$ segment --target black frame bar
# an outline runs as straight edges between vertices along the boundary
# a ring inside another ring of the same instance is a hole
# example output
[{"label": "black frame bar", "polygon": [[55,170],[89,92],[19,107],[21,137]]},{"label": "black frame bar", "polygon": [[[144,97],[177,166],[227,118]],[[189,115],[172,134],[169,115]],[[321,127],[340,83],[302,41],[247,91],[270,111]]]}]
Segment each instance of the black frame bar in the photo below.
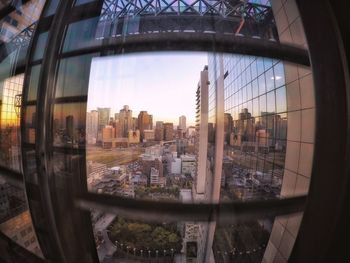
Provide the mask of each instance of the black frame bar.
[{"label": "black frame bar", "polygon": [[[288,262],[350,262],[349,245],[348,239],[350,235],[350,164],[349,160],[350,154],[350,83],[347,50],[343,44],[349,35],[349,27],[343,27],[341,31],[339,20],[348,21],[348,14],[344,14],[348,8],[345,2],[341,1],[317,0],[304,1],[296,0],[301,15],[308,44],[315,89],[316,105],[316,131],[313,166],[308,200],[295,244]],[[317,18],[315,14],[315,6],[317,6]]]}]

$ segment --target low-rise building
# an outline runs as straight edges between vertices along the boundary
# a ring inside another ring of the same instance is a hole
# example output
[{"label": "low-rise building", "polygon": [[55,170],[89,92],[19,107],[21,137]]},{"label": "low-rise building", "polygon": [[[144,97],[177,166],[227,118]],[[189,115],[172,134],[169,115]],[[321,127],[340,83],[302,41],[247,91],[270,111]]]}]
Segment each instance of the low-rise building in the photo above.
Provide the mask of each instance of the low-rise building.
[{"label": "low-rise building", "polygon": [[152,167],[151,169],[150,176],[150,185],[153,186],[158,185],[159,183],[159,171],[156,169]]},{"label": "low-rise building", "polygon": [[168,172],[172,174],[181,174],[181,159],[179,158],[170,157],[168,160]]},{"label": "low-rise building", "polygon": [[180,156],[181,162],[181,173],[187,175],[194,175],[196,171],[196,156],[194,155],[182,155]]}]

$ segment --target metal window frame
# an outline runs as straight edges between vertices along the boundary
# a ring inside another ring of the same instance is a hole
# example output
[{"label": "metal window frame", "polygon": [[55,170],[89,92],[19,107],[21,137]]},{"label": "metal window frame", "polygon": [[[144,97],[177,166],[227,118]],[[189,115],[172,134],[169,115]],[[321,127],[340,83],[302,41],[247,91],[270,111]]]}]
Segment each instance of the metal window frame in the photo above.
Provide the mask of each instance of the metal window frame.
[{"label": "metal window frame", "polygon": [[[51,139],[49,134],[53,126],[50,118],[53,108],[52,99],[54,95],[54,87],[59,59],[90,53],[95,53],[99,51],[101,55],[106,55],[132,52],[162,50],[182,50],[211,51],[215,42],[215,52],[240,52],[245,54],[270,57],[279,59],[284,58],[298,64],[309,65],[306,50],[273,42],[229,36],[223,36],[208,35],[203,37],[199,34],[165,34],[157,37],[153,36],[144,41],[131,38],[126,42],[115,40],[104,42],[97,47],[60,54],[61,40],[65,34],[65,27],[68,23],[95,16],[99,6],[94,3],[85,4],[74,8],[70,19],[66,20],[66,15],[72,6],[72,2],[61,1],[57,11],[53,18],[41,18],[31,42],[25,68],[27,73],[30,66],[42,63],[42,69],[39,82],[38,97],[36,104],[38,111],[36,144],[35,144],[39,183],[39,189],[26,181],[26,187],[29,198],[41,196],[40,201],[48,221],[47,229],[44,229],[33,221],[37,234],[49,237],[49,245],[39,238],[40,245],[47,261],[72,262],[73,258],[81,257],[81,250],[76,244],[70,243],[78,253],[69,256],[62,248],[62,243],[68,242],[58,235],[62,231],[56,222],[61,220],[53,211],[57,205],[50,197],[55,190],[50,182],[53,178],[52,163],[52,152],[62,151],[66,153],[72,153],[72,149],[64,149],[50,146]],[[72,203],[76,203],[77,208],[88,208],[83,205],[89,203],[101,209],[105,208],[110,209],[123,203],[128,205],[123,207],[123,211],[120,206],[118,212],[139,217],[143,212],[152,210],[154,220],[162,215],[169,220],[174,219],[178,217],[202,221],[220,220],[224,222],[233,221],[233,215],[236,219],[264,217],[268,215],[288,214],[302,211],[306,200],[305,196],[280,201],[235,203],[225,205],[221,204],[192,204],[186,207],[181,204],[177,204],[177,209],[168,209],[170,204],[164,203],[144,203],[143,201],[127,200],[117,197],[97,195],[82,192]],[[49,29],[48,45],[50,49],[45,51],[44,58],[38,61],[31,61],[34,46],[39,34]],[[85,232],[80,232],[80,239],[89,241],[88,251],[95,251],[94,262],[98,262],[92,234],[92,229],[86,228]],[[86,102],[86,97],[73,97],[71,98],[55,99],[55,102],[63,103],[74,102]],[[89,212],[84,212],[85,218],[80,215],[75,215],[76,221],[82,221],[91,227]],[[24,107],[35,103],[27,101],[24,95],[22,106],[22,122],[24,122],[25,111]],[[26,178],[25,155],[26,143],[23,143],[22,149],[25,178]],[[24,94],[27,94],[29,76],[25,75]],[[77,153],[85,158],[85,149],[80,149]],[[35,188],[38,193],[31,195]],[[22,135],[24,135],[24,125],[22,125]],[[39,118],[46,121],[38,122]]]},{"label": "metal window frame", "polygon": [[[344,233],[348,233],[349,225],[344,222],[341,215],[349,215],[344,212],[349,200],[348,196],[349,176],[349,165],[344,165],[344,156],[348,156],[349,142],[344,143],[344,138],[347,138],[349,129],[347,119],[349,115],[347,105],[349,105],[348,69],[342,55],[345,51],[339,44],[341,40],[334,21],[336,18],[331,14],[329,2],[325,0],[303,1],[297,0],[302,17],[309,45],[309,50],[314,77],[316,93],[317,122],[314,164],[310,188],[309,197],[300,197],[299,209],[306,205],[303,219],[298,237],[289,262],[305,262],[305,258],[312,262],[325,262],[339,256],[349,256],[344,253],[343,247],[337,238],[343,226]],[[100,209],[121,207],[120,201],[127,201],[128,206],[124,208],[129,212],[133,210],[145,211],[141,206],[143,202],[125,199],[86,193],[76,198],[76,206],[86,209],[87,204],[94,205]],[[260,39],[255,47],[261,52],[257,52],[252,45],[246,54],[279,58],[308,66],[308,58],[305,59],[306,51],[287,48],[282,56],[280,52],[278,56],[272,47],[267,53],[264,46],[259,46]],[[334,17],[322,23],[324,32],[334,37],[329,37],[321,39],[317,35],[321,19],[314,19],[315,4],[323,17]],[[212,49],[212,44],[219,40],[213,37],[202,42],[188,41],[187,49],[196,50],[192,46],[198,43],[198,49],[204,50],[205,42]],[[222,46],[218,45],[216,51],[239,51],[244,42],[235,46],[225,46],[224,40]],[[55,72],[54,63],[54,58],[58,59],[57,53],[51,52],[51,60],[43,61],[43,65],[48,65],[48,72]],[[61,6],[55,17],[62,16],[54,21],[59,23],[55,28],[62,30],[63,17],[62,12],[67,10]],[[238,204],[245,208],[254,207],[254,210],[263,207],[264,202],[256,202],[254,206],[249,202]],[[327,207],[321,214],[325,217],[315,223],[315,215],[320,213],[320,207]],[[102,47],[106,51],[115,51],[115,43],[107,44]],[[336,182],[329,185],[329,173],[337,173]],[[65,56],[91,53],[91,50],[79,50]],[[322,66],[327,65],[332,62],[333,67],[328,67],[330,75],[323,74]],[[331,198],[324,196],[317,194],[320,189],[331,192]],[[263,213],[274,211],[274,203],[264,203],[268,206]],[[205,217],[201,209],[210,207],[198,205],[198,218]],[[52,88],[52,82],[48,80],[42,80],[41,86]],[[48,153],[48,148],[38,153],[39,164],[45,164],[42,160],[42,153]],[[135,41],[129,44],[130,51],[143,43]],[[173,219],[178,214],[185,214],[181,208],[174,214],[169,213]],[[333,122],[336,135],[326,126]],[[330,88],[329,78],[337,85],[336,89]],[[213,211],[219,211],[221,206],[209,205]],[[57,43],[58,35],[51,37],[51,43]],[[229,204],[226,209],[231,214],[234,204]],[[161,44],[157,45],[157,40],[153,39],[153,43],[161,50]],[[323,242],[330,237],[336,243]],[[171,46],[168,50],[176,49],[178,43]],[[63,257],[58,251],[55,259]],[[329,151],[335,151],[336,155],[328,155]],[[335,141],[334,146],[326,143],[330,141]],[[42,175],[46,176],[46,170],[41,170]],[[146,203],[147,208],[152,208],[152,204]],[[293,199],[291,207],[298,203]],[[285,212],[294,211],[289,207]],[[303,58],[295,61],[295,56]],[[17,177],[8,172],[9,177]],[[331,161],[332,165],[324,161]],[[339,244],[339,248],[336,248],[335,244]],[[341,252],[335,255],[334,251]],[[41,116],[46,117],[42,111]],[[275,205],[281,204],[279,200]],[[328,54],[323,53],[327,49]],[[49,102],[46,97],[45,103]],[[339,97],[344,99],[338,101]]]}]

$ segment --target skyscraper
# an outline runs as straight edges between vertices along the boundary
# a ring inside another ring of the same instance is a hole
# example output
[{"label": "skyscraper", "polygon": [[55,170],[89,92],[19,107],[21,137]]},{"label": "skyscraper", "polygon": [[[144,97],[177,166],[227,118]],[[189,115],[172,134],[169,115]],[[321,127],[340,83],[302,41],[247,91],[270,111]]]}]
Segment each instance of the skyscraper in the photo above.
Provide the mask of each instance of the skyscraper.
[{"label": "skyscraper", "polygon": [[144,139],[144,130],[151,130],[153,127],[153,116],[147,113],[147,111],[141,111],[138,116],[138,127],[140,131],[141,135],[141,139]]},{"label": "skyscraper", "polygon": [[97,108],[98,114],[98,131],[102,131],[103,127],[106,127],[104,126],[108,125],[110,116],[110,108]]},{"label": "skyscraper", "polygon": [[86,131],[88,143],[96,140],[97,139],[98,127],[98,111],[94,110],[90,111],[92,112],[87,112],[86,125]]},{"label": "skyscraper", "polygon": [[173,123],[165,123],[163,124],[164,130],[164,140],[167,141],[173,140],[173,135],[174,131],[173,127]]},{"label": "skyscraper", "polygon": [[186,117],[183,115],[179,117],[179,123],[178,128],[182,130],[184,133],[186,130]]},{"label": "skyscraper", "polygon": [[205,191],[207,160],[208,138],[208,69],[206,66],[203,71],[201,71],[200,75],[200,79],[196,93],[196,110],[197,114],[196,123],[196,130],[197,134],[195,140],[195,149],[197,156],[197,161],[195,179],[195,195],[203,195]]},{"label": "skyscraper", "polygon": [[156,122],[155,135],[155,140],[158,141],[162,141],[164,138],[164,128],[163,123],[162,121],[158,121]]},{"label": "skyscraper", "polygon": [[131,128],[132,129],[133,124],[132,111],[133,110],[130,110],[128,105],[124,105],[123,109],[120,110],[118,118],[119,118],[119,122],[121,130],[121,136],[127,138],[128,136],[128,132]]}]

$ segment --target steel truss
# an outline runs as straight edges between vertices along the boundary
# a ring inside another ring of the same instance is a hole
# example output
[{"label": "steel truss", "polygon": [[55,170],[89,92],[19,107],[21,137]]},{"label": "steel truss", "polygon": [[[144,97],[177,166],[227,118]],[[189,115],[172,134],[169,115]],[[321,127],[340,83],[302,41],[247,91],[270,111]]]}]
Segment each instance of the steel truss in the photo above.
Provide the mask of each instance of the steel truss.
[{"label": "steel truss", "polygon": [[[259,36],[263,38],[277,38],[271,7],[237,0],[136,0],[104,0],[100,17],[100,37],[124,35],[140,33],[177,32],[184,32],[188,31],[193,32],[230,33],[239,33],[250,36]],[[101,24],[103,24],[103,28],[101,30]]]}]

